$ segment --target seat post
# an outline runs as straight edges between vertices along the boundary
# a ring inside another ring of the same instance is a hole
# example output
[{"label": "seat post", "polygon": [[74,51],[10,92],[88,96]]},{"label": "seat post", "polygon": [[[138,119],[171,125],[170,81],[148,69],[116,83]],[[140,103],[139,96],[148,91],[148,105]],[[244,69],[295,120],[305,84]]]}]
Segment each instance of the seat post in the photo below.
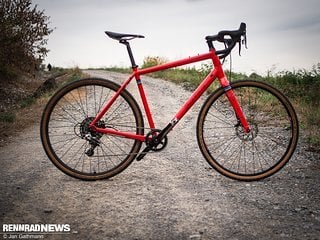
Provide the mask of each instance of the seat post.
[{"label": "seat post", "polygon": [[126,45],[129,56],[131,62],[132,68],[136,68],[139,66],[137,65],[136,65],[133,55],[130,45],[128,41],[124,39],[121,39],[119,42],[125,45]]}]

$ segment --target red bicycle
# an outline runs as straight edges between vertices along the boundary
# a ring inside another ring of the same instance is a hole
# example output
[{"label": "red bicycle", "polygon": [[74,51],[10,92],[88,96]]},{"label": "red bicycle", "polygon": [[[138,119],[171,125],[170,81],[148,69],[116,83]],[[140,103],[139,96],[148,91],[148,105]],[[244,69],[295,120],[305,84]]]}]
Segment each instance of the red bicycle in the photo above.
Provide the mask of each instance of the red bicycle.
[{"label": "red bicycle", "polygon": [[[105,32],[109,37],[118,41],[126,46],[132,66],[133,71],[129,78],[120,85],[106,79],[90,78],[75,81],[59,89],[49,101],[43,113],[41,124],[41,138],[45,151],[52,162],[61,170],[70,176],[85,180],[95,180],[113,177],[125,169],[135,159],[140,160],[150,151],[159,151],[165,148],[168,142],[167,135],[217,78],[221,86],[208,97],[200,111],[197,123],[197,138],[199,147],[203,155],[210,165],[219,172],[228,177],[239,180],[251,181],[265,178],[277,172],[288,162],[296,147],[298,139],[298,120],[294,109],[288,99],[279,91],[266,83],[248,80],[229,83],[224,72],[220,59],[224,59],[236,45],[246,44],[246,24],[241,22],[240,29],[231,31],[221,31],[216,35],[205,37],[210,52],[144,69],[139,69],[134,60],[129,41],[135,38],[145,38],[139,35]],[[212,70],[163,129],[157,129],[147,100],[141,79],[142,75],[209,59],[212,60],[214,66]],[[131,94],[126,89],[127,85],[134,79],[136,80],[148,123],[148,128],[144,128],[144,120],[139,106]],[[216,41],[224,43],[225,48],[217,51],[212,43]],[[143,142],[146,146],[140,151]]]}]

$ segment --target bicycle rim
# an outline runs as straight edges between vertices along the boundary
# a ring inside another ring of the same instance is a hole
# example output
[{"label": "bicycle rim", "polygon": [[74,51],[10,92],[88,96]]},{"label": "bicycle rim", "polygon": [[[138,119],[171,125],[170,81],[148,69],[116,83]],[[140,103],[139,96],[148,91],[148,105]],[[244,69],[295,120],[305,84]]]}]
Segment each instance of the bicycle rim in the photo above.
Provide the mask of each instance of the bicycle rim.
[{"label": "bicycle rim", "polygon": [[[51,161],[61,170],[68,175],[84,180],[96,180],[111,177],[121,172],[133,161],[141,146],[141,142],[131,139],[97,133],[89,130],[89,124],[114,93],[120,86],[107,80],[93,78],[76,81],[60,89],[51,99],[48,103],[44,111],[41,123],[41,137],[44,148]],[[97,124],[100,127],[106,127],[121,131],[133,132],[137,134],[143,134],[143,121],[141,112],[137,104],[133,98],[128,92],[124,90],[105,115]],[[92,146],[92,142],[88,141],[88,134],[98,142],[91,153],[89,151]]]},{"label": "bicycle rim", "polygon": [[298,122],[295,111],[290,103],[284,95],[269,85],[260,82],[252,81],[240,81],[232,84],[232,88],[244,112],[251,127],[250,133],[245,133],[236,116],[225,94],[223,89],[219,89],[211,95],[205,103],[199,115],[197,130],[198,142],[201,150],[204,156],[211,166],[224,175],[234,179],[248,181],[258,180],[270,176],[280,170],[288,161],[294,152],[298,139]]}]

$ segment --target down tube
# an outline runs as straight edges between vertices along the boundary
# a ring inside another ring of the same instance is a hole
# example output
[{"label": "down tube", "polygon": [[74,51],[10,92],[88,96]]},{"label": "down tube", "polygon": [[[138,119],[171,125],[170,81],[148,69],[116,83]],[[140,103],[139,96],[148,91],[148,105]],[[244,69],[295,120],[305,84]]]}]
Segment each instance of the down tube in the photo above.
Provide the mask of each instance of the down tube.
[{"label": "down tube", "polygon": [[212,83],[215,79],[217,75],[217,70],[215,69],[213,69],[210,73],[204,80],[197,88],[190,97],[184,104],[180,109],[175,116],[175,117],[173,120],[176,122],[180,120],[189,110],[201,96],[208,88]]}]

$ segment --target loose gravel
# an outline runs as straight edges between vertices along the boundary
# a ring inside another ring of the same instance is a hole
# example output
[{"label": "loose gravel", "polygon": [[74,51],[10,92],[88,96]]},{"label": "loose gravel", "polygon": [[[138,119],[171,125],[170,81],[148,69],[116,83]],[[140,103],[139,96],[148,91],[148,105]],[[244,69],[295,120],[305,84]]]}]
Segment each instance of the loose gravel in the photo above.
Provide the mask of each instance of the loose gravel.
[{"label": "loose gravel", "polygon": [[[10,144],[0,148],[0,224],[29,224],[70,224],[71,230],[68,234],[43,234],[44,239],[171,239],[237,239],[241,240],[256,239],[320,239],[320,173],[319,154],[305,151],[305,145],[300,142],[295,154],[286,166],[276,175],[259,182],[240,182],[229,179],[212,170],[201,154],[197,145],[195,128],[198,112],[204,99],[201,99],[168,136],[168,147],[161,152],[148,154],[141,162],[134,161],[125,171],[109,180],[90,182],[74,179],[62,173],[49,161],[44,152],[39,138],[39,125],[32,126],[15,137]],[[172,118],[180,106],[189,96],[190,92],[175,84],[146,76],[143,81],[152,110],[155,114],[155,121],[158,128],[164,127]],[[122,82],[128,75],[103,71],[86,71],[89,75]],[[135,86],[133,82],[129,87],[129,91],[136,95]]]}]

